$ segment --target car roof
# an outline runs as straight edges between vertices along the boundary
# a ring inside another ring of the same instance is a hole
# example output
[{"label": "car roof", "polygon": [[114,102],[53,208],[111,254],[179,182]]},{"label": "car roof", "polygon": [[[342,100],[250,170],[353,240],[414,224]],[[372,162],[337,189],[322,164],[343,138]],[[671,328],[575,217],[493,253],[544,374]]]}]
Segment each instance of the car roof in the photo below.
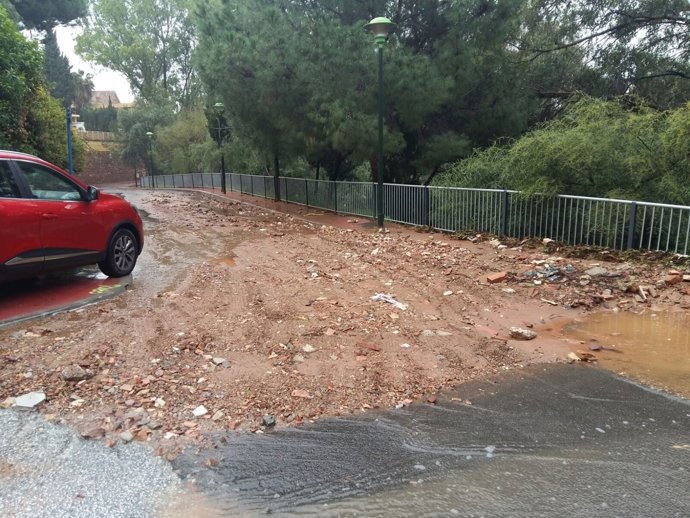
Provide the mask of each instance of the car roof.
[{"label": "car roof", "polygon": [[21,157],[27,158],[40,159],[34,155],[27,153],[17,151],[0,149],[0,156],[4,158]]}]

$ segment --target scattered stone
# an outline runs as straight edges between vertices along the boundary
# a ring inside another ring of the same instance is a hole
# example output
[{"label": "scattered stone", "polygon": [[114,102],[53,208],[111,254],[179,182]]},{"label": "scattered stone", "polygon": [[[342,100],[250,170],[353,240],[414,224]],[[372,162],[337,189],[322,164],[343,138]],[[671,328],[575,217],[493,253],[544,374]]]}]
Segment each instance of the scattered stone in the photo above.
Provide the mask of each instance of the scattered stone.
[{"label": "scattered stone", "polygon": [[585,362],[592,362],[597,360],[595,356],[587,351],[577,350],[575,353],[579,360]]},{"label": "scattered stone", "polygon": [[45,401],[46,397],[45,393],[35,391],[16,397],[14,405],[15,407],[24,408],[33,408]]},{"label": "scattered stone", "polygon": [[193,415],[196,417],[200,417],[207,414],[208,412],[204,405],[200,405],[192,411]]},{"label": "scattered stone", "polygon": [[8,397],[0,403],[0,408],[5,409],[9,408],[15,405],[16,401],[16,398],[12,397]]},{"label": "scattered stone", "polygon": [[569,352],[571,353],[568,353],[567,357],[570,363],[574,362],[578,362],[581,361],[579,356],[573,352]]},{"label": "scattered stone", "polygon": [[224,412],[220,410],[217,410],[213,415],[211,419],[213,420],[211,421],[217,421],[224,417]]},{"label": "scattered stone", "polygon": [[604,300],[606,301],[614,299],[614,297],[611,289],[606,289],[601,293],[600,297]]},{"label": "scattered stone", "polygon": [[399,346],[402,348],[409,348],[412,346],[408,343],[404,343]]},{"label": "scattered stone", "polygon": [[502,291],[508,294],[514,294],[515,292],[515,290],[511,288],[503,288]]},{"label": "scattered stone", "polygon": [[315,351],[316,349],[312,345],[308,344],[306,344],[306,345],[302,347],[302,350],[307,353],[311,353]]},{"label": "scattered stone", "polygon": [[300,363],[305,361],[305,357],[301,354],[296,354],[293,359],[296,362]]},{"label": "scattered stone", "polygon": [[604,276],[608,274],[609,273],[607,269],[602,267],[597,266],[589,269],[585,271],[585,274],[590,276],[591,277]]},{"label": "scattered stone", "polygon": [[125,392],[131,392],[133,389],[133,385],[129,384],[124,384],[120,386],[120,390],[121,390]]},{"label": "scattered stone", "polygon": [[369,342],[362,342],[358,343],[358,346],[368,349],[372,351],[377,352],[381,351],[381,349],[376,344]]},{"label": "scattered stone", "polygon": [[131,442],[134,438],[133,434],[128,430],[127,430],[119,434],[120,439],[123,443],[127,443]]},{"label": "scattered stone", "polygon": [[164,407],[166,403],[164,399],[160,398],[156,398],[154,402],[154,406],[157,408],[162,408]]},{"label": "scattered stone", "polygon": [[104,428],[99,424],[95,423],[91,423],[83,428],[80,432],[81,436],[88,439],[99,439],[104,437],[106,432]]},{"label": "scattered stone", "polygon": [[542,241],[543,245],[548,245],[555,242],[553,239],[549,238],[544,238]]},{"label": "scattered stone", "polygon": [[307,399],[311,399],[313,397],[305,390],[300,389],[296,389],[292,391],[292,397]]},{"label": "scattered stone", "polygon": [[510,327],[510,337],[515,339],[522,340],[531,340],[537,337],[537,333],[531,330],[519,328],[520,327]]},{"label": "scattered stone", "polygon": [[668,274],[663,280],[665,285],[674,285],[679,283],[683,281],[683,279],[681,275],[677,274]]},{"label": "scattered stone", "polygon": [[267,414],[263,416],[262,421],[263,425],[267,427],[271,427],[275,426],[276,422],[275,417],[269,414]]},{"label": "scattered stone", "polygon": [[211,359],[213,360],[212,361],[216,366],[220,366],[224,368],[229,368],[230,364],[227,359],[220,357],[215,357]]},{"label": "scattered stone", "polygon": [[504,281],[507,277],[508,273],[504,271],[500,272],[498,272],[488,275],[486,279],[490,283],[496,283]]},{"label": "scattered stone", "polygon": [[443,293],[443,296],[448,296],[453,295],[454,292],[452,290],[448,290]]},{"label": "scattered stone", "polygon": [[683,282],[690,282],[690,274],[684,274],[682,277]]},{"label": "scattered stone", "polygon": [[74,364],[64,368],[61,373],[62,379],[66,381],[80,381],[92,378],[95,374],[89,369],[85,369],[78,365]]},{"label": "scattered stone", "polygon": [[427,397],[427,402],[431,404],[436,404],[437,400],[437,399],[436,395],[431,395]]}]

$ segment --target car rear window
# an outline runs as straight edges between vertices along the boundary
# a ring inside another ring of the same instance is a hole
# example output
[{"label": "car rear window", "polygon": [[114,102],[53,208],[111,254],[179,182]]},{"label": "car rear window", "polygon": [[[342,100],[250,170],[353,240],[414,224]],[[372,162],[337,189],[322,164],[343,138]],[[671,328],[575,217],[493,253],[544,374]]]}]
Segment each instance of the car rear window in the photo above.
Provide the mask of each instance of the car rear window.
[{"label": "car rear window", "polygon": [[19,198],[20,196],[19,189],[10,171],[8,162],[0,160],[0,198]]}]

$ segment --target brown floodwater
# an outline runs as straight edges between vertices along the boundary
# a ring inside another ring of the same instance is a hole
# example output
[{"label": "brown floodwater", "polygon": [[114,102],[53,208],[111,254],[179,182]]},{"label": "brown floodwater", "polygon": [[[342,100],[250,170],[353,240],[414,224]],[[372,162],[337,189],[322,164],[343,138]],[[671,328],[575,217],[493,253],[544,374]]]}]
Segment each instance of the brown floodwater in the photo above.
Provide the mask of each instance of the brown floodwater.
[{"label": "brown floodwater", "polygon": [[690,314],[686,312],[656,312],[648,311],[640,314],[624,313],[599,313],[574,322],[564,327],[563,332],[565,336],[585,342],[581,349],[590,349],[597,356],[600,366],[657,388],[663,389],[690,398]]}]

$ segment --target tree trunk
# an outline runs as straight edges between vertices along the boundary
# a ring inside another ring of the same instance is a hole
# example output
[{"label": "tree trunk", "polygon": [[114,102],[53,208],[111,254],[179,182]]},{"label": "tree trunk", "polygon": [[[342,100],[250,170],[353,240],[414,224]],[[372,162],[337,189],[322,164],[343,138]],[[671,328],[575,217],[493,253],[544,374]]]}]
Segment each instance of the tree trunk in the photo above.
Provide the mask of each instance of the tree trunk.
[{"label": "tree trunk", "polygon": [[279,156],[277,151],[276,151],[273,158],[274,166],[274,201],[281,201],[280,184],[279,178],[280,176],[280,169]]}]

